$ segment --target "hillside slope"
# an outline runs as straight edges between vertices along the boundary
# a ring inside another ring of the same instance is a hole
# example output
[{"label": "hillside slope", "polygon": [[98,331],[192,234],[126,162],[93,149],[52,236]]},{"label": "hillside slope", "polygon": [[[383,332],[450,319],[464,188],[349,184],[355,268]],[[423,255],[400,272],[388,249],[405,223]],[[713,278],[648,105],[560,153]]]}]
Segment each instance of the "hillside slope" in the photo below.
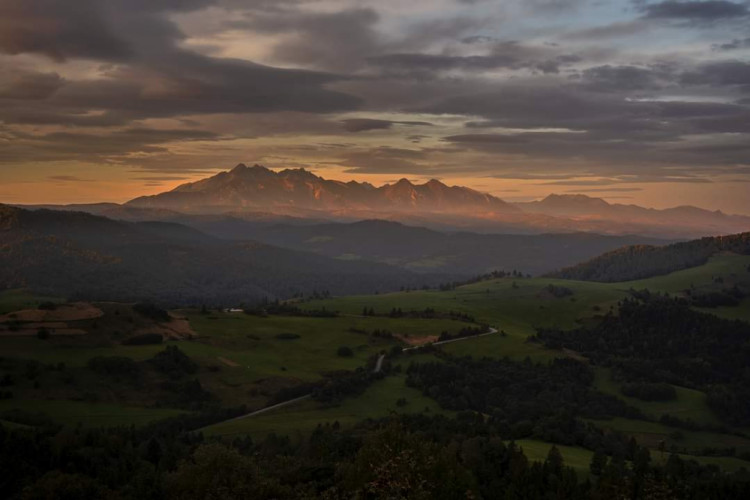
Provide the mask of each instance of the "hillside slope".
[{"label": "hillside slope", "polygon": [[605,282],[627,281],[661,275],[704,264],[710,256],[723,252],[729,252],[746,255],[750,253],[750,232],[727,236],[710,237],[658,247],[646,245],[629,246],[609,252],[588,261],[551,274],[550,276],[564,279]]},{"label": "hillside slope", "polygon": [[[305,251],[312,251],[326,256],[369,260],[402,266],[415,271],[432,272],[436,271],[471,276],[501,269],[509,271],[513,269],[537,275],[579,262],[624,245],[641,244],[662,244],[666,241],[639,236],[610,236],[582,233],[528,235],[504,234],[481,234],[466,232],[447,233],[380,220],[368,220],[349,224],[283,225],[257,227],[248,232],[252,238],[265,243]],[[214,233],[209,227],[201,227],[205,231]],[[232,236],[225,233],[221,236]]]},{"label": "hillside slope", "polygon": [[41,292],[101,300],[140,300],[148,298],[176,304],[207,303],[212,304],[250,302],[265,297],[288,297],[298,293],[328,290],[333,293],[369,293],[438,281],[438,277],[417,275],[386,265],[367,262],[347,262],[307,253],[278,248],[255,242],[226,242],[178,224],[153,222],[143,223],[128,223],[77,212],[31,211],[0,205],[0,288],[30,288]]}]

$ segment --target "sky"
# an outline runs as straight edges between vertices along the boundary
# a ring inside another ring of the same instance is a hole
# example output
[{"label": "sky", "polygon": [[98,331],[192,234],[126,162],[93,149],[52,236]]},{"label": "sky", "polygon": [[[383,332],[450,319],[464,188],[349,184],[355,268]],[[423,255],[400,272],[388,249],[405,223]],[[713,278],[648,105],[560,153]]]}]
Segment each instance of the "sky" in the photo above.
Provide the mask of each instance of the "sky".
[{"label": "sky", "polygon": [[687,204],[750,215],[750,1],[450,0],[0,0],[0,203],[122,202],[140,195],[158,193],[243,163],[278,168],[306,168],[326,178],[367,181],[378,185],[404,177],[417,182],[434,178],[488,192],[509,201],[524,201],[555,193],[577,193],[658,208]]}]

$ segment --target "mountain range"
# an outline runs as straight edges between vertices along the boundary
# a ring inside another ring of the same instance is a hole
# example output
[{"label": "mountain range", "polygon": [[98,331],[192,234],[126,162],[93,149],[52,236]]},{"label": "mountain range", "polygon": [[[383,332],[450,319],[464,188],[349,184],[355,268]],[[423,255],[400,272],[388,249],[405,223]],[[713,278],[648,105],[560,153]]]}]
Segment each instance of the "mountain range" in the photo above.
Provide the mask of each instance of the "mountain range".
[{"label": "mountain range", "polygon": [[93,300],[154,300],[169,304],[235,304],[256,302],[264,298],[288,298],[297,294],[327,291],[338,294],[365,293],[440,283],[446,277],[411,273],[405,269],[377,263],[339,260],[307,252],[300,252],[255,242],[222,240],[180,224],[164,222],[126,222],[74,211],[27,210],[0,204],[0,289],[26,288],[42,293]]},{"label": "mountain range", "polygon": [[365,182],[359,183],[355,181],[345,182],[323,179],[304,169],[288,169],[276,172],[258,165],[250,167],[240,163],[233,169],[199,181],[181,185],[171,191],[151,196],[139,197],[126,204],[134,207],[167,209],[195,213],[203,213],[250,208],[257,209],[290,208],[326,211],[350,210],[469,213],[510,213],[519,212],[517,208],[496,197],[464,187],[456,186],[450,187],[434,179],[424,184],[416,185],[405,179],[378,187]]},{"label": "mountain range", "polygon": [[422,184],[415,184],[406,179],[378,187],[365,182],[327,180],[304,169],[288,169],[277,172],[258,165],[250,167],[240,163],[233,169],[196,182],[184,184],[168,192],[136,198],[121,206],[109,206],[104,214],[99,206],[91,208],[103,214],[116,217],[119,210],[124,218],[159,220],[179,214],[227,214],[247,220],[253,219],[282,222],[312,220],[317,221],[352,222],[370,219],[381,219],[401,222],[410,225],[450,231],[460,230],[499,233],[533,234],[553,232],[590,232],[621,235],[636,234],[660,238],[685,239],[708,235],[734,234],[750,229],[750,217],[707,210],[691,206],[683,206],[661,210],[621,204],[611,204],[602,199],[578,194],[565,195],[553,194],[539,201],[520,203],[509,203],[497,197],[465,187],[447,185],[434,179]]}]

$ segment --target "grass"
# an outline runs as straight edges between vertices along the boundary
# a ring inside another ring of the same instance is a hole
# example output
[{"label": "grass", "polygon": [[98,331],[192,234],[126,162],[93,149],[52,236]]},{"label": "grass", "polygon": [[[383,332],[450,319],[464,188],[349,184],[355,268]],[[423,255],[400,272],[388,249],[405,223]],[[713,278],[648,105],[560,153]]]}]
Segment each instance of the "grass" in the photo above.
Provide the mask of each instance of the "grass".
[{"label": "grass", "polygon": [[[264,406],[268,396],[282,387],[319,380],[329,371],[352,370],[365,364],[368,358],[399,344],[398,340],[377,338],[363,333],[353,333],[351,329],[371,332],[379,329],[414,337],[439,334],[444,331],[454,333],[468,325],[464,322],[445,319],[426,319],[346,316],[334,318],[318,318],[279,316],[259,317],[236,313],[220,313],[202,315],[194,311],[179,311],[186,316],[199,336],[198,340],[169,342],[159,345],[128,346],[122,345],[102,334],[94,334],[75,337],[54,337],[45,341],[32,337],[1,337],[0,342],[3,356],[36,360],[46,364],[64,363],[70,368],[83,368],[94,356],[124,356],[139,361],[147,360],[169,345],[176,345],[203,368],[200,375],[202,384],[228,406],[247,404],[254,408]],[[354,354],[350,357],[338,356],[337,351],[340,346],[349,346]],[[278,337],[292,334],[296,337],[289,340]]]},{"label": "grass", "polygon": [[[750,462],[745,461],[734,457],[692,456],[694,455],[677,454],[682,460],[693,460],[703,465],[714,465],[726,473],[731,473],[743,469],[750,470]],[[660,452],[652,450],[651,455],[653,463],[660,465],[666,463],[669,457],[668,453],[661,454]]]},{"label": "grass", "polygon": [[[531,461],[544,462],[552,446],[556,446],[561,453],[566,465],[573,468],[578,474],[580,479],[584,480],[590,476],[589,467],[594,452],[583,448],[549,443],[531,439],[516,440],[516,444],[523,449],[525,455]],[[684,460],[694,460],[703,465],[714,465],[726,472],[733,472],[743,468],[750,469],[750,462],[733,457],[724,457],[702,456],[678,453],[679,457]],[[670,456],[670,452],[663,453],[651,448],[651,459],[654,464],[664,465]]]},{"label": "grass", "polygon": [[707,263],[703,265],[671,273],[666,275],[622,283],[623,285],[637,289],[647,288],[651,290],[658,290],[673,293],[677,293],[693,286],[699,287],[712,284],[714,277],[734,278],[746,282],[750,281],[750,274],[747,270],[750,263],[750,256],[745,255],[722,254],[711,257]]},{"label": "grass", "polygon": [[702,308],[701,311],[719,316],[728,319],[741,320],[750,322],[750,295],[741,300],[739,305],[735,306],[724,306],[713,308]]},{"label": "grass", "polygon": [[527,336],[516,331],[511,331],[504,336],[497,334],[482,337],[465,341],[446,344],[441,349],[454,355],[463,356],[501,358],[508,358],[517,361],[521,361],[528,357],[538,362],[547,362],[557,357],[565,356],[562,352],[543,348],[539,344],[527,342]]},{"label": "grass", "polygon": [[75,426],[79,424],[85,427],[132,425],[141,426],[162,419],[186,413],[180,410],[145,408],[109,404],[53,400],[1,400],[0,405],[0,416],[12,410],[21,410],[27,413],[40,413],[50,417],[53,421],[68,426]]},{"label": "grass", "polygon": [[669,401],[660,401],[648,402],[635,398],[624,396],[620,391],[620,385],[612,380],[610,370],[603,368],[597,368],[594,387],[600,391],[618,397],[630,405],[639,409],[647,416],[658,419],[663,415],[672,415],[684,420],[689,419],[702,424],[720,425],[720,423],[706,403],[706,395],[702,392],[678,386],[674,386],[677,395],[676,399]]},{"label": "grass", "polygon": [[[393,412],[402,413],[419,413],[425,411],[432,413],[445,413],[435,401],[424,396],[418,390],[405,386],[405,376],[390,376],[375,382],[360,397],[347,399],[337,406],[325,407],[316,402],[309,400],[303,401],[297,404],[253,417],[221,423],[202,429],[206,435],[227,436],[243,435],[262,436],[273,433],[292,436],[304,435],[310,433],[320,424],[337,422],[343,426],[351,426],[362,420],[386,417]],[[408,403],[400,408],[395,402],[403,397]]]},{"label": "grass", "polygon": [[614,418],[610,420],[589,420],[600,428],[615,430],[636,438],[639,444],[657,450],[663,441],[667,451],[672,450],[695,455],[704,454],[706,449],[723,449],[734,448],[737,453],[750,452],[750,439],[734,435],[715,433],[711,432],[682,430],[655,422],[622,418]]},{"label": "grass", "polygon": [[594,452],[583,448],[549,443],[542,441],[530,439],[522,439],[515,442],[523,451],[527,458],[531,461],[543,462],[547,457],[550,449],[555,445],[560,452],[566,465],[575,469],[579,476],[579,478],[583,480],[589,477],[589,466]]},{"label": "grass", "polygon": [[[200,314],[196,311],[178,311],[186,316],[199,336],[198,340],[178,342],[179,347],[203,368],[200,373],[201,383],[226,405],[247,404],[252,407],[263,407],[268,395],[277,387],[319,380],[325,372],[353,369],[364,364],[367,358],[400,343],[350,331],[354,329],[371,331],[378,329],[415,337],[440,334],[443,330],[453,333],[469,324],[445,319],[392,318],[385,316],[361,317],[364,307],[385,315],[395,307],[405,311],[431,308],[440,312],[456,311],[470,315],[478,322],[490,324],[505,333],[444,345],[441,349],[456,355],[485,356],[520,360],[528,357],[537,362],[546,362],[563,354],[526,341],[540,327],[573,328],[594,321],[628,295],[629,288],[677,293],[691,286],[714,287],[714,277],[721,276],[727,283],[750,279],[750,256],[719,255],[711,259],[706,265],[658,277],[622,283],[598,283],[538,278],[504,278],[463,286],[450,291],[415,291],[362,296],[348,296],[300,303],[301,308],[337,310],[343,314],[336,318],[284,317],[272,316],[264,318],[237,313]],[[337,408],[322,408],[308,403],[230,425],[226,432],[295,432],[299,429],[312,429],[318,422],[337,420],[348,425],[360,419],[383,416],[400,396],[413,401],[406,409],[430,407],[437,412],[437,405],[405,386],[399,377],[390,377],[373,386],[360,397],[345,401]],[[3,337],[0,341],[1,355],[52,363],[65,362],[68,366],[82,367],[94,356],[126,356],[140,361],[150,358],[165,346],[123,346],[99,334],[74,338],[53,338],[44,342],[34,338]],[[622,396],[605,371],[597,373],[596,388],[615,395],[654,417],[669,414],[705,423],[717,423],[701,392],[679,387],[677,401],[662,403],[648,403]],[[0,310],[33,307],[48,297],[36,297],[23,290],[0,292]],[[709,310],[726,317],[750,318],[750,299],[746,299],[740,307]],[[573,296],[555,298],[543,290],[551,284],[572,289]],[[340,346],[349,346],[354,352],[353,357],[341,357],[335,353]],[[280,340],[279,334],[297,334],[295,340]]]},{"label": "grass", "polygon": [[[363,330],[369,332],[379,329],[413,337],[438,335],[443,331],[454,333],[465,327],[466,323],[452,320],[343,316],[335,318],[317,318],[281,316],[261,317],[230,313],[213,316],[217,319],[195,314],[188,315],[192,328],[204,338],[193,344],[207,350],[214,357],[221,356],[240,365],[241,369],[247,371],[250,378],[281,375],[307,381],[320,379],[322,373],[338,370],[351,370],[365,364],[367,358],[401,343],[395,340],[380,339],[361,333],[353,333],[351,329]],[[352,357],[337,356],[337,349],[341,346],[348,346],[355,352]],[[292,333],[300,337],[293,340],[279,340],[276,335]]]},{"label": "grass", "polygon": [[58,297],[47,296],[34,294],[27,290],[23,289],[0,290],[0,314],[4,314],[15,311],[25,309],[34,309],[38,307],[40,303],[49,301],[50,302],[61,303],[65,301]]}]

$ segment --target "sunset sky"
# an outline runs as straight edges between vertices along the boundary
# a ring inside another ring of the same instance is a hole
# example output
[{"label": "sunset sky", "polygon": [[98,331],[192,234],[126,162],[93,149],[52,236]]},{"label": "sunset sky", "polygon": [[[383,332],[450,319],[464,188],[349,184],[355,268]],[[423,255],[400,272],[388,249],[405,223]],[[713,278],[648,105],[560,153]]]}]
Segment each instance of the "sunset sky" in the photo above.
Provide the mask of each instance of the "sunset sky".
[{"label": "sunset sky", "polygon": [[750,1],[449,0],[0,0],[0,203],[65,203],[124,200],[169,189],[242,163],[279,168],[305,167],[326,178],[366,180],[380,185],[404,177],[417,181],[433,178],[486,191],[512,202],[533,199],[552,193],[582,193],[616,202],[658,207],[686,204],[750,215]]}]

